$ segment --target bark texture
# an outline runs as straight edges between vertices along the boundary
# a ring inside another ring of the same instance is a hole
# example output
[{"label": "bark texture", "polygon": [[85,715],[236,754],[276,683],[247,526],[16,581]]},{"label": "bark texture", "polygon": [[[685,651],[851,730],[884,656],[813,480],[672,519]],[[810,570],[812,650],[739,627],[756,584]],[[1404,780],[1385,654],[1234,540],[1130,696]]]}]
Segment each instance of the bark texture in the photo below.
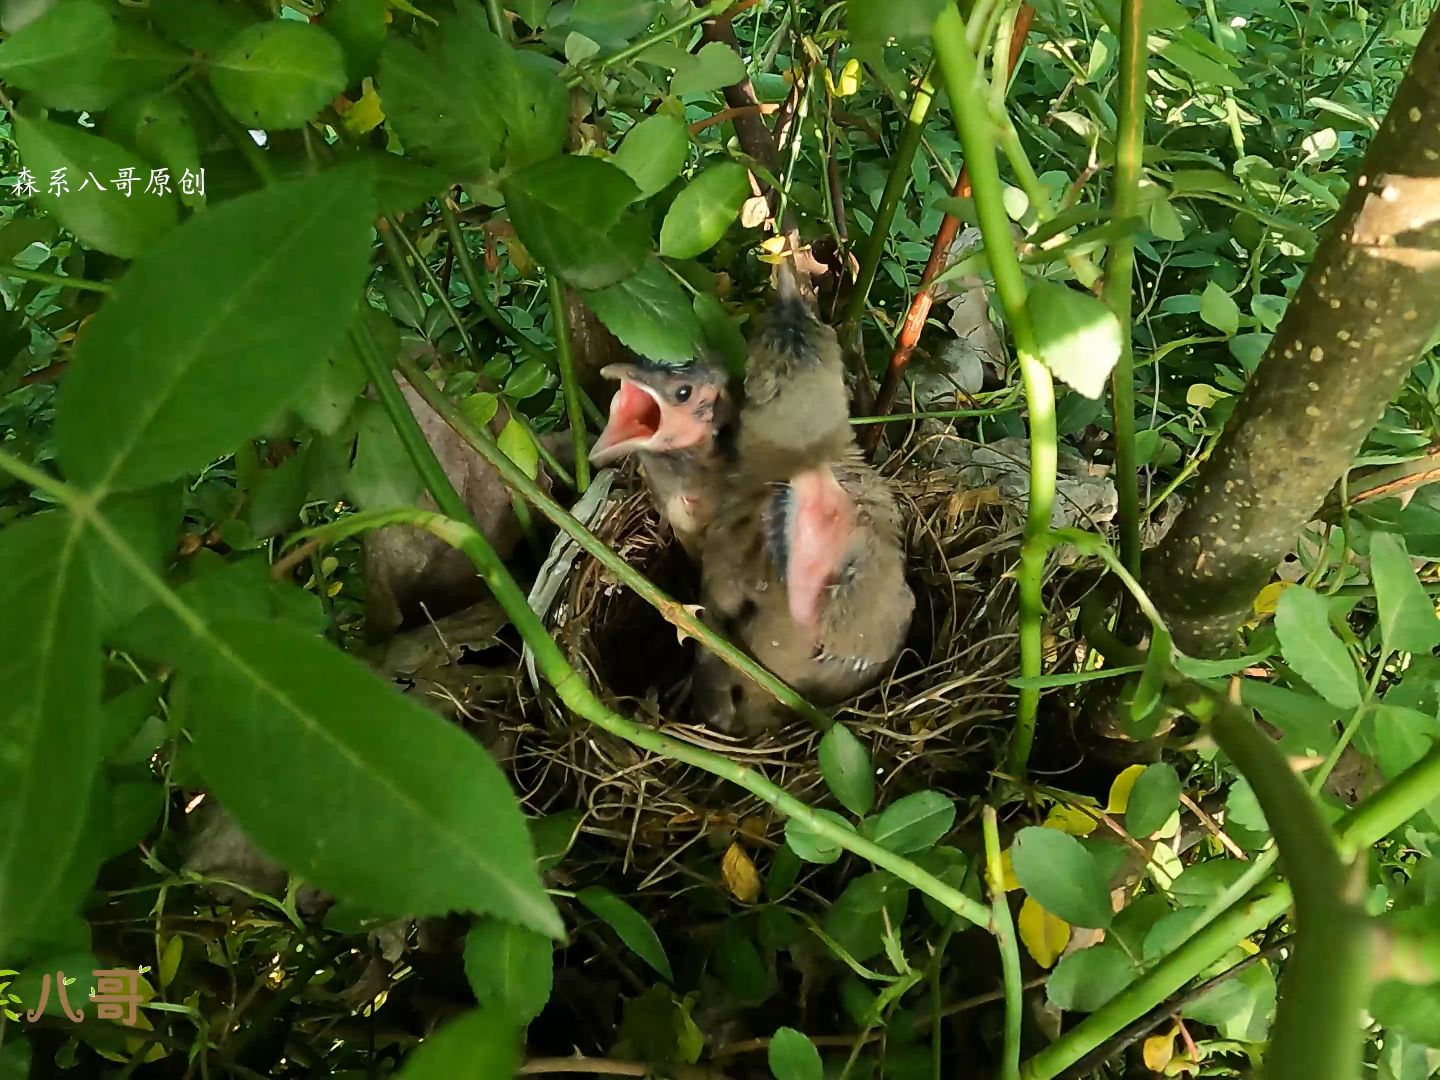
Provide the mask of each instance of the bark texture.
[{"label": "bark texture", "polygon": [[1433,17],[1398,93],[1269,348],[1210,459],[1192,484],[1191,501],[1160,547],[1146,558],[1146,585],[1183,651],[1201,655],[1223,649],[1248,613],[1254,597],[1346,468],[1440,324],[1440,113],[1440,19]]}]

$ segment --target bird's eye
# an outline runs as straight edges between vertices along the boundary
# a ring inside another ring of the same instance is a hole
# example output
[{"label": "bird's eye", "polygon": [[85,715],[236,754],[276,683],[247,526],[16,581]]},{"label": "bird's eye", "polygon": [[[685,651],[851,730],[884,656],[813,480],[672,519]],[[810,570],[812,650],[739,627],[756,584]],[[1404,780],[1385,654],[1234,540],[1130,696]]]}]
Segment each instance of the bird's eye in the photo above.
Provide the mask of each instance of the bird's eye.
[{"label": "bird's eye", "polygon": [[692,395],[693,387],[688,384],[680,386],[675,392],[675,398],[678,403],[684,403],[688,401]]}]

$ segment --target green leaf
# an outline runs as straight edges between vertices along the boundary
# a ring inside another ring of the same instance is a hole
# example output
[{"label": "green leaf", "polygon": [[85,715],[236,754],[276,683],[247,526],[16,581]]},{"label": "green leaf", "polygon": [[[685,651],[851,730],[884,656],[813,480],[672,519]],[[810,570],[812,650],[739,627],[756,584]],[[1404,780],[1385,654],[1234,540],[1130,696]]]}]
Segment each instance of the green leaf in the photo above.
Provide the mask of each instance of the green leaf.
[{"label": "green leaf", "polygon": [[[953,847],[940,845],[912,856],[913,862],[945,883],[980,903],[986,903],[981,894],[981,875],[974,869],[969,855]],[[922,902],[934,920],[942,926],[949,924],[954,915],[952,911],[933,896],[921,893]]]},{"label": "green leaf", "polygon": [[540,1014],[551,995],[553,979],[553,946],[548,938],[530,929],[495,918],[487,918],[476,922],[467,935],[464,950],[464,968],[467,979],[479,1005],[505,1014],[518,1024],[527,1024]]},{"label": "green leaf", "polygon": [[135,264],[85,330],[58,398],[56,426],[58,456],[72,482],[84,485],[134,489],[200,470],[257,432],[306,386],[306,375],[339,347],[370,265],[372,191],[367,176],[344,170],[272,186],[213,208],[170,233]]},{"label": "green leaf", "polygon": [[393,423],[382,405],[375,400],[361,400],[355,411],[353,460],[345,475],[344,488],[348,497],[363,509],[376,510],[415,505],[424,491],[424,485],[408,456]]},{"label": "green leaf", "polygon": [[614,156],[614,163],[630,177],[638,189],[640,198],[647,198],[662,189],[679,175],[688,155],[690,144],[688,130],[683,120],[661,112],[643,120],[629,130]]},{"label": "green leaf", "polygon": [[613,929],[626,946],[667,980],[673,980],[673,974],[663,946],[649,921],[637,910],[606,888],[591,885],[575,894],[577,901]]},{"label": "green leaf", "polygon": [[502,186],[512,221],[521,242],[545,266],[579,289],[599,289],[614,284],[638,270],[646,257],[648,245],[644,231],[627,218],[626,208],[639,197],[634,183],[618,167],[595,158],[565,155],[532,165],[507,177]]},{"label": "green leaf", "polygon": [[534,29],[544,28],[553,0],[507,0],[507,6],[512,10],[529,26]]},{"label": "green leaf", "polygon": [[952,800],[936,791],[927,790],[905,796],[884,810],[876,819],[867,823],[865,832],[875,843],[897,854],[904,854],[928,848],[949,832],[955,821],[956,809]]},{"label": "green leaf", "polygon": [[746,75],[746,69],[743,61],[733,48],[724,43],[712,41],[703,46],[695,55],[687,57],[672,77],[671,93],[680,96],[711,92],[743,81]]},{"label": "green leaf", "polygon": [[324,26],[338,41],[344,54],[346,78],[351,86],[357,84],[366,76],[374,73],[388,33],[386,18],[387,0],[329,0],[324,11]]},{"label": "green leaf", "polygon": [[1393,1032],[1431,1047],[1440,1047],[1440,984],[1421,987],[1393,980],[1379,983],[1373,991],[1369,1009],[1376,1021],[1386,1029],[1387,1033]]},{"label": "green leaf", "polygon": [[451,1021],[427,1038],[407,1056],[396,1076],[398,1080],[458,1080],[463,1077],[494,1078],[514,1076],[520,1065],[521,1041],[518,1026],[512,1018],[498,1010],[479,1008]]},{"label": "green leaf", "polygon": [[585,292],[585,301],[615,337],[639,355],[652,360],[679,363],[693,359],[698,351],[701,328],[689,298],[660,260],[652,257],[648,259],[638,272],[604,289]]},{"label": "green leaf", "polygon": [[1440,618],[1436,614],[1433,601],[1422,586],[1412,565],[1403,538],[1391,533],[1375,532],[1370,539],[1371,574],[1375,585],[1383,647],[1386,652],[1397,651],[1426,654],[1440,644]]},{"label": "green leaf", "polygon": [[783,1027],[774,1032],[768,1048],[768,1063],[775,1080],[822,1080],[823,1068],[820,1054],[813,1042],[804,1034],[793,1028]]},{"label": "green leaf", "polygon": [[1248,781],[1241,777],[1233,783],[1227,795],[1225,806],[1226,819],[1229,824],[1251,832],[1262,834],[1268,832],[1268,827],[1264,814],[1257,797]]},{"label": "green leaf", "polygon": [[517,51],[499,40],[489,29],[478,9],[468,9],[443,21],[436,46],[425,53],[401,38],[389,41],[382,54],[378,85],[388,120],[410,152],[447,170],[455,178],[473,178],[506,164],[515,169],[558,154],[563,147],[569,116],[569,95],[553,63],[536,54]]},{"label": "green leaf", "polygon": [[1097,399],[1104,393],[1109,375],[1120,357],[1121,335],[1120,324],[1114,313],[1095,297],[1055,282],[1040,280],[1031,285],[1027,305],[1036,336],[1041,359],[1053,374],[1085,397]]},{"label": "green leaf", "polygon": [[[809,830],[797,819],[792,818],[787,820],[785,828],[786,844],[793,853],[804,861],[828,865],[838,860],[844,849],[837,843]],[[818,809],[813,812],[848,830],[849,825],[841,815],[831,810]]]},{"label": "green leaf", "polygon": [[929,39],[936,21],[944,6],[945,0],[847,0],[847,18],[853,38],[859,46],[882,47],[891,36],[903,43]]},{"label": "green leaf", "polygon": [[273,20],[248,27],[229,40],[210,62],[210,80],[217,98],[231,115],[249,127],[267,130],[300,128],[346,87],[344,55],[338,42],[319,27],[287,20]]},{"label": "green leaf", "polygon": [[1354,708],[1360,704],[1361,698],[1355,667],[1345,646],[1330,625],[1327,602],[1308,587],[1295,585],[1283,592],[1277,605],[1275,623],[1282,654],[1287,664],[1327,701],[1342,708]]},{"label": "green leaf", "polygon": [[307,459],[304,453],[296,453],[285,459],[277,468],[265,471],[251,494],[246,518],[256,538],[272,537],[286,529],[297,521],[307,495]]},{"label": "green leaf", "polygon": [[910,890],[908,885],[889,872],[875,871],[853,879],[826,913],[822,925],[823,931],[853,959],[862,963],[883,950],[888,926],[891,932],[898,932],[904,921]]},{"label": "green leaf", "polygon": [[33,96],[39,104],[68,111],[103,110],[126,95],[162,86],[185,65],[186,55],[154,37],[140,27],[120,21],[114,9],[94,0],[62,0],[0,43],[0,80]]},{"label": "green leaf", "polygon": [[1182,1016],[1216,1027],[1224,1038],[1256,1043],[1262,1043],[1266,1037],[1276,1002],[1276,979],[1270,967],[1264,963],[1253,965],[1182,1007]]},{"label": "green leaf", "polygon": [[1137,972],[1122,950],[1114,945],[1103,943],[1068,954],[1056,965],[1046,985],[1047,998],[1054,1007],[1070,1011],[1092,1012],[1101,1007],[1135,979]]},{"label": "green leaf", "polygon": [[833,794],[851,813],[861,817],[869,813],[875,802],[874,768],[867,750],[849,729],[840,723],[835,723],[820,741],[818,756],[822,776]]},{"label": "green leaf", "polygon": [[1202,320],[1227,335],[1234,335],[1238,330],[1240,314],[1238,306],[1226,290],[1211,280],[1206,286],[1202,294],[1200,304],[1200,313]]},{"label": "green leaf", "polygon": [[[1384,778],[1393,780],[1424,756],[1440,739],[1440,722],[1434,714],[1387,703],[1373,706],[1366,714],[1357,737],[1357,745],[1374,760]],[[1428,806],[1429,817],[1440,824],[1440,799],[1431,799]]]},{"label": "green leaf", "polygon": [[209,54],[219,51],[231,37],[258,20],[245,8],[213,0],[151,0],[150,11],[155,24],[162,34],[183,47]]},{"label": "green leaf", "polygon": [[505,425],[497,439],[497,445],[501,452],[533,480],[538,475],[539,459],[538,448],[534,439],[530,433],[522,424],[512,417]]},{"label": "green leaf", "polygon": [[[82,130],[18,115],[14,121],[15,139],[22,163],[36,178],[35,203],[89,247],[123,258],[134,258],[176,223],[179,208],[173,194],[162,196],[137,191],[128,198],[111,185],[122,169],[136,170],[138,164],[133,155],[111,141]],[[50,186],[58,171],[65,184],[64,189]]]},{"label": "green leaf", "polygon": [[551,368],[544,362],[536,357],[525,361],[510,373],[503,388],[506,396],[512,400],[521,401],[534,396],[544,390],[551,378]]},{"label": "green leaf", "polygon": [[1049,912],[1074,925],[1093,928],[1107,928],[1112,917],[1108,879],[1095,856],[1073,837],[1054,829],[1030,827],[1018,832],[1011,850],[1012,865],[1021,887]]},{"label": "green leaf", "polygon": [[[106,113],[102,128],[105,136],[134,149],[148,161],[167,168],[173,177],[182,177],[187,170],[198,175],[200,168],[199,142],[193,121],[182,99],[176,95],[160,93],[125,100]],[[134,198],[149,186],[149,178],[143,170],[138,170]],[[181,194],[182,202],[195,205],[203,203],[205,196]],[[144,198],[157,198],[154,194],[146,191]]]},{"label": "green leaf", "polygon": [[743,376],[747,347],[745,339],[736,320],[729,315],[716,297],[705,291],[695,294],[692,306],[700,325],[705,346],[713,356],[723,361],[725,367],[732,375]]},{"label": "green leaf", "polygon": [[1177,808],[1181,785],[1175,769],[1165,762],[1148,765],[1135,780],[1125,814],[1126,828],[1135,839],[1148,837],[1162,827]]},{"label": "green leaf", "polygon": [[[187,716],[198,767],[210,788],[263,850],[323,889],[381,911],[433,916],[456,910],[492,914],[556,937],[564,927],[540,883],[528,830],[507,781],[491,755],[473,739],[321,639],[280,620],[230,616],[207,620],[202,608],[171,629],[167,648],[186,676],[198,684],[193,700],[205,703]],[[364,807],[364,829],[355,827],[354,808]]]},{"label": "green leaf", "polygon": [[374,338],[381,355],[389,362],[400,352],[399,334],[393,321],[380,311],[363,302],[350,330],[315,372],[311,380],[304,383],[292,406],[299,417],[322,434],[332,434],[339,430],[355,408],[359,394],[368,380],[363,361],[356,350],[353,334],[368,331]]},{"label": "green leaf", "polygon": [[51,510],[0,530],[0,661],[0,792],[0,956],[7,956],[28,933],[57,911],[66,911],[80,900],[67,855],[81,848],[100,762],[101,722],[100,700],[101,666],[96,593],[79,526],[66,512]]},{"label": "green leaf", "polygon": [[692,258],[713,247],[737,218],[742,205],[750,193],[747,170],[737,162],[727,161],[710,167],[696,177],[677,195],[662,223],[659,248],[662,255],[682,259]]},{"label": "green leaf", "polygon": [[574,0],[551,11],[550,26],[575,33],[580,33],[606,47],[613,48],[623,45],[646,28],[653,19],[659,5],[655,0]]},{"label": "green leaf", "polygon": [[1227,67],[1205,56],[1190,44],[1158,35],[1151,35],[1148,40],[1148,50],[1157,54],[1187,76],[1197,88],[1219,86],[1240,89],[1244,85]]}]

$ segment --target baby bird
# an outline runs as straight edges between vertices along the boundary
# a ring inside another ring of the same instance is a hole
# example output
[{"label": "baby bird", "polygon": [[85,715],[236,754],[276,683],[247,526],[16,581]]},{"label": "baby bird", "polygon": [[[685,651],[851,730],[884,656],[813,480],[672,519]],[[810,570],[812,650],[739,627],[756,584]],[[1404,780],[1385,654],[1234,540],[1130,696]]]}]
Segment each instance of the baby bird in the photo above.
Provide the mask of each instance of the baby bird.
[{"label": "baby bird", "polygon": [[606,465],[636,452],[653,502],[692,561],[699,558],[701,537],[714,515],[724,472],[717,447],[717,433],[729,418],[730,408],[724,371],[701,362],[675,368],[643,361],[633,364],[612,364],[601,370],[603,375],[621,382],[611,401],[608,424],[590,451],[590,460],[597,465]]},{"label": "baby bird", "polygon": [[778,481],[809,465],[838,460],[853,443],[841,350],[834,330],[820,322],[801,295],[789,262],[780,264],[774,306],[749,348],[744,383],[744,403],[734,452],[740,469],[752,477]]},{"label": "baby bird", "polygon": [[[851,448],[839,461],[799,471],[789,480],[728,498],[706,538],[702,558],[703,598],[706,618],[803,695],[820,705],[840,702],[872,686],[901,649],[913,615],[915,599],[906,579],[899,513],[886,481]],[[704,656],[696,671],[696,708],[705,721],[725,731],[751,732],[773,726],[783,714],[770,695],[727,667]]]}]

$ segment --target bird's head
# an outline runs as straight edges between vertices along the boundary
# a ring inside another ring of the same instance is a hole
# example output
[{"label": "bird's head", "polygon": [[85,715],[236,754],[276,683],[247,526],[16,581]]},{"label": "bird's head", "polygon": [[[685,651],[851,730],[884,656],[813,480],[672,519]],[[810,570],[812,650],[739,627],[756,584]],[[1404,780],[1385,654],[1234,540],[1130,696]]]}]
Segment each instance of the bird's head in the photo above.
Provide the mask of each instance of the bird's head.
[{"label": "bird's head", "polygon": [[708,443],[722,419],[725,400],[725,376],[720,370],[698,363],[675,368],[646,362],[608,365],[600,374],[619,381],[619,386],[611,400],[608,423],[589,453],[595,465],[605,465],[636,451],[663,453],[686,450]]}]

